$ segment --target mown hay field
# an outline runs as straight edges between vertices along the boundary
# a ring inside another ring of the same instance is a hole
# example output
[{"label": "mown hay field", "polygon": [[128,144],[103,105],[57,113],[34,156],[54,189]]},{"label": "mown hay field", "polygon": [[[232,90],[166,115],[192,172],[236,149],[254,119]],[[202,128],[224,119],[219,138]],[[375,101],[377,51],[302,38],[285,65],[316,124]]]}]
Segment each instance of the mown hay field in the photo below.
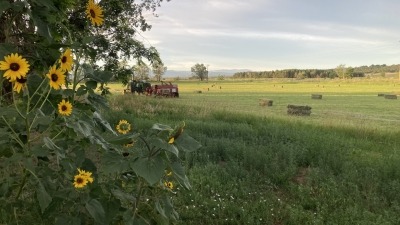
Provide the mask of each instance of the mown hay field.
[{"label": "mown hay field", "polygon": [[[179,84],[180,99],[164,99],[174,105],[201,107],[206,110],[224,110],[228,112],[236,112],[266,117],[278,118],[328,126],[336,126],[353,127],[363,129],[376,129],[388,131],[398,128],[400,124],[399,101],[395,99],[385,99],[384,94],[400,95],[400,81],[396,79],[356,79],[344,80],[316,79],[304,80],[282,79],[263,79],[263,80],[219,81],[215,80],[206,82],[192,81],[171,82]],[[295,117],[287,115],[287,105],[292,105],[312,106],[312,112],[310,117]],[[269,99],[273,101],[273,107],[262,107],[259,103],[259,99]],[[122,93],[123,87],[119,84],[108,85],[114,93]],[[313,94],[323,95],[322,99],[311,99]]]}]

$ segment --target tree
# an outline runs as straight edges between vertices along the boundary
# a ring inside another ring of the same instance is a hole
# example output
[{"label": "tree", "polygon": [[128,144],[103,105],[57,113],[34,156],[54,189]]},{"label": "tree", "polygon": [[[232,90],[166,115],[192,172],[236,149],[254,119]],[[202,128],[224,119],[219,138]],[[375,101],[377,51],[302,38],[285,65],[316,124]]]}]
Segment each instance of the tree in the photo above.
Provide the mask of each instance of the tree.
[{"label": "tree", "polygon": [[207,68],[204,64],[200,64],[198,63],[194,65],[191,69],[192,75],[197,78],[201,80],[202,81],[207,78],[208,74],[208,72]]},{"label": "tree", "polygon": [[135,78],[141,80],[145,80],[149,79],[149,74],[150,70],[149,68],[143,61],[139,60],[137,64],[134,68],[135,74]]},{"label": "tree", "polygon": [[345,78],[346,74],[346,68],[345,64],[339,64],[341,65],[337,66],[335,70],[339,78],[343,78],[341,79]]},{"label": "tree", "polygon": [[157,81],[161,81],[161,79],[164,74],[167,70],[167,67],[164,66],[162,62],[159,62],[157,61],[152,64],[152,69],[154,76]]}]

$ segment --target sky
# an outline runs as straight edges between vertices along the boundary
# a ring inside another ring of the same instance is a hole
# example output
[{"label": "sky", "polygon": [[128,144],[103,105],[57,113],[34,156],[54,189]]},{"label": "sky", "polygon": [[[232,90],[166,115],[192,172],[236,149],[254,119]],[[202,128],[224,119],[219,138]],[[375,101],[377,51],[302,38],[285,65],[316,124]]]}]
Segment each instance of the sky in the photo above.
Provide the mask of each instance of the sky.
[{"label": "sky", "polygon": [[400,64],[400,0],[241,0],[172,0],[168,2],[162,2],[161,7],[156,10],[157,17],[150,14],[145,17],[152,26],[152,30],[141,33],[138,39],[143,41],[147,46],[153,46],[158,50],[165,65],[170,70],[180,70],[187,71],[198,62],[209,66],[209,70],[237,69],[242,70],[247,69],[255,71],[286,69],[327,69],[334,68],[341,64],[352,67],[375,64]]}]

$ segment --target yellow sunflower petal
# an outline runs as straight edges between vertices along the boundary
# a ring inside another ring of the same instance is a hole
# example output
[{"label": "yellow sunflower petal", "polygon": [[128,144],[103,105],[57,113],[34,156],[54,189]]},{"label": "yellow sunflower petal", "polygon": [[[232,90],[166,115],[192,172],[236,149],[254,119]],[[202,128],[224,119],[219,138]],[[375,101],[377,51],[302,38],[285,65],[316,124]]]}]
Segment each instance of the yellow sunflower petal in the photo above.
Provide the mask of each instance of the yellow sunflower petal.
[{"label": "yellow sunflower petal", "polygon": [[65,50],[65,51],[61,56],[59,60],[60,65],[61,69],[61,70],[66,71],[70,71],[72,70],[73,60],[72,53],[70,49],[69,48]]},{"label": "yellow sunflower petal", "polygon": [[50,80],[49,83],[52,88],[56,90],[60,89],[63,84],[64,86],[65,82],[65,77],[64,73],[60,68],[56,68],[55,64],[54,66],[51,67],[49,71],[46,75],[49,79]]},{"label": "yellow sunflower petal", "polygon": [[15,54],[11,53],[13,54],[4,57],[5,61],[0,61],[0,70],[6,70],[3,76],[7,79],[12,82],[16,80],[18,78],[20,78],[26,75],[29,71],[29,65],[27,61],[21,56],[16,53]]},{"label": "yellow sunflower petal", "polygon": [[104,20],[103,17],[103,9],[97,4],[92,0],[89,0],[87,6],[86,12],[87,16],[90,20],[93,26],[98,26],[102,25]]},{"label": "yellow sunflower petal", "polygon": [[58,105],[58,111],[60,115],[66,116],[70,116],[72,112],[72,108],[73,108],[71,103],[69,101],[65,101],[64,98]]}]

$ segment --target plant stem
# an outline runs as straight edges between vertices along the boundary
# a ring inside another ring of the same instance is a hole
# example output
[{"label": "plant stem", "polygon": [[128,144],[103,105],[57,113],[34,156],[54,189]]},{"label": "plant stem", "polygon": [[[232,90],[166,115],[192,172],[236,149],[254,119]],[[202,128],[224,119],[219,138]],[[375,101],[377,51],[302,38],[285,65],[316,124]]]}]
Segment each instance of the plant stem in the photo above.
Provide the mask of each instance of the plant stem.
[{"label": "plant stem", "polygon": [[140,200],[142,193],[142,189],[143,189],[141,180],[139,178],[138,191],[138,195],[136,199],[136,201],[134,205],[134,209],[133,222],[135,218],[138,210]]},{"label": "plant stem", "polygon": [[26,179],[28,175],[28,173],[24,168],[24,176],[21,184],[20,187],[16,196],[16,200],[18,200],[19,197],[22,192],[24,186],[26,182]]}]

